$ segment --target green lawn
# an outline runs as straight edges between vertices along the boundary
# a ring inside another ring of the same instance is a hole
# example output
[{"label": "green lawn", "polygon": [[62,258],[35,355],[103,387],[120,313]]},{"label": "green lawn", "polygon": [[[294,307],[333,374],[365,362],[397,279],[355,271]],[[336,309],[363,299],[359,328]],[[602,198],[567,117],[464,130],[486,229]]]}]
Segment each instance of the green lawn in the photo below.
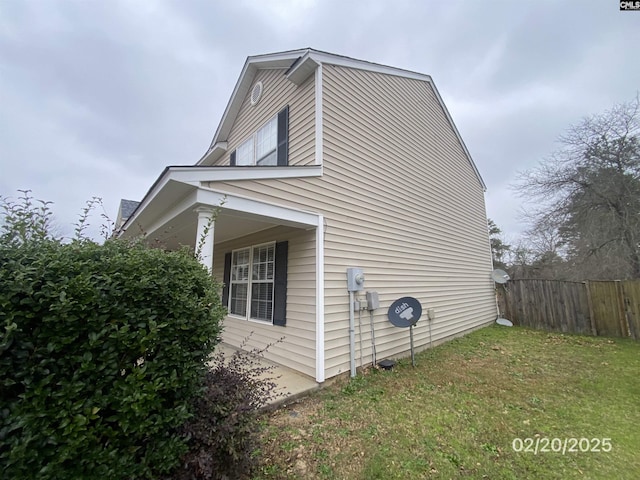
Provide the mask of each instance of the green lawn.
[{"label": "green lawn", "polygon": [[[426,351],[416,357],[417,367],[404,360],[391,372],[371,371],[352,380],[339,382],[289,407],[264,415],[262,463],[256,479],[293,478],[359,479],[478,478],[498,479],[563,478],[640,479],[640,343],[627,340],[544,333],[525,329],[492,326]],[[514,438],[516,448],[530,447],[538,452],[514,451]],[[545,452],[543,447],[567,450]]]}]

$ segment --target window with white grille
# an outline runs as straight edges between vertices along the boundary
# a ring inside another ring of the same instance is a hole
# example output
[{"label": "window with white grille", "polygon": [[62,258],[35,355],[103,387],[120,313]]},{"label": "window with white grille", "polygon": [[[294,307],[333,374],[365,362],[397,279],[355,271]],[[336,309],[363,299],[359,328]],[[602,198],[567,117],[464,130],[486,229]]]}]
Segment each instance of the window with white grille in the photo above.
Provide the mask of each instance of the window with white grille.
[{"label": "window with white grille", "polygon": [[236,155],[236,165],[254,165],[254,142],[253,137],[246,141],[237,148]]},{"label": "window with white grille", "polygon": [[276,149],[277,147],[277,117],[275,117],[256,132],[256,165],[277,165]]},{"label": "window with white grille", "polygon": [[256,131],[255,131],[247,138],[234,150],[229,153],[229,166],[288,166],[289,162],[289,106],[285,106],[280,112],[271,118]]},{"label": "window with white grille", "polygon": [[229,312],[232,314],[246,317],[249,281],[250,250],[249,248],[233,252],[232,262],[231,277],[230,281],[231,285]]},{"label": "window with white grille", "polygon": [[256,320],[273,322],[274,286],[275,256],[275,244],[271,243],[234,251],[232,255],[230,283],[229,310],[231,314]]}]

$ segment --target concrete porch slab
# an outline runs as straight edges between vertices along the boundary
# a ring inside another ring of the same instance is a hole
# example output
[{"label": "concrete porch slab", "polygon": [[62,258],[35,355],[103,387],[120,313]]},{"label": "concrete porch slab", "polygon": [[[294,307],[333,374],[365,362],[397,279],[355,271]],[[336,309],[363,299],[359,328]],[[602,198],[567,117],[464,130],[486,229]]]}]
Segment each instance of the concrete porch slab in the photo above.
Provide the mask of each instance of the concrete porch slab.
[{"label": "concrete porch slab", "polygon": [[[277,398],[271,400],[266,407],[271,408],[275,408],[319,389],[322,386],[312,378],[299,372],[287,367],[271,361],[259,356],[255,356],[261,366],[271,367],[270,372],[266,373],[264,376],[272,379],[276,385],[275,391]],[[223,342],[216,346],[215,354],[222,353],[227,358],[231,357],[239,349]]]}]

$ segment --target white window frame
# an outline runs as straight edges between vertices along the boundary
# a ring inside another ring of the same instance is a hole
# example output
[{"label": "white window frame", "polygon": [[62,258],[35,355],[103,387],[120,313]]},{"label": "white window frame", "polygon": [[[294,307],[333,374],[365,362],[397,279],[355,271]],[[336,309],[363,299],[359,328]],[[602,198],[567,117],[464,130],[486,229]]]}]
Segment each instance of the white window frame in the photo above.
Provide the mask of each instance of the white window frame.
[{"label": "white window frame", "polygon": [[[231,306],[234,298],[234,285],[247,285],[247,298],[249,298],[251,267],[251,258],[252,252],[250,247],[234,250],[232,253],[232,257],[230,279],[228,304],[227,307],[231,315],[232,310]],[[247,250],[248,250],[248,258],[249,260],[247,266],[247,280],[242,280],[234,279],[234,271],[237,267],[237,265],[234,261],[237,255],[235,254]],[[232,315],[239,318],[245,318],[241,314],[233,313]],[[247,303],[245,300],[245,317],[247,313]]]},{"label": "white window frame", "polygon": [[[271,155],[275,154],[275,163],[269,164],[269,166],[277,166],[278,129],[278,114],[276,114],[259,128],[246,140],[239,145],[236,150],[236,165],[241,166],[259,166],[259,162],[264,159],[269,157]],[[258,133],[269,127],[272,122],[275,122],[275,143],[274,148],[258,159],[257,153],[258,149]],[[241,163],[238,153],[243,149],[249,148],[249,144],[251,147],[252,163]]]},{"label": "white window frame", "polygon": [[[275,307],[275,259],[276,253],[275,248],[276,242],[267,242],[264,243],[241,248],[232,251],[232,259],[229,286],[229,295],[227,308],[230,316],[236,318],[264,324],[273,324],[273,318]],[[270,320],[251,317],[251,307],[253,284],[272,283],[271,316]],[[273,246],[273,272],[271,280],[253,280],[254,250],[263,247],[268,247]],[[231,313],[231,307],[233,296],[233,284],[247,284],[246,315],[242,315]],[[246,281],[233,281],[234,261],[234,257],[236,252],[244,251],[249,250],[248,276]]]}]

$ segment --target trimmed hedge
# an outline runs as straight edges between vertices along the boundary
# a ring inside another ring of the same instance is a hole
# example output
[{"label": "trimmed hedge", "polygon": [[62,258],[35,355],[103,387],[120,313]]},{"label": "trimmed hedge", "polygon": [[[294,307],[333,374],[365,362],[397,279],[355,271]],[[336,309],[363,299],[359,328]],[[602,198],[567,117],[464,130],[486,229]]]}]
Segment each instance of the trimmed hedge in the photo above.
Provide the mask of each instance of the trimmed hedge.
[{"label": "trimmed hedge", "polygon": [[3,478],[63,479],[68,478],[153,478],[177,465],[180,457],[187,449],[185,438],[175,432],[190,417],[189,406],[201,390],[206,367],[205,361],[218,341],[224,311],[214,281],[189,251],[166,252],[141,245],[110,240],[101,245],[85,240],[64,244],[51,240],[34,242],[0,244],[0,461]]}]

